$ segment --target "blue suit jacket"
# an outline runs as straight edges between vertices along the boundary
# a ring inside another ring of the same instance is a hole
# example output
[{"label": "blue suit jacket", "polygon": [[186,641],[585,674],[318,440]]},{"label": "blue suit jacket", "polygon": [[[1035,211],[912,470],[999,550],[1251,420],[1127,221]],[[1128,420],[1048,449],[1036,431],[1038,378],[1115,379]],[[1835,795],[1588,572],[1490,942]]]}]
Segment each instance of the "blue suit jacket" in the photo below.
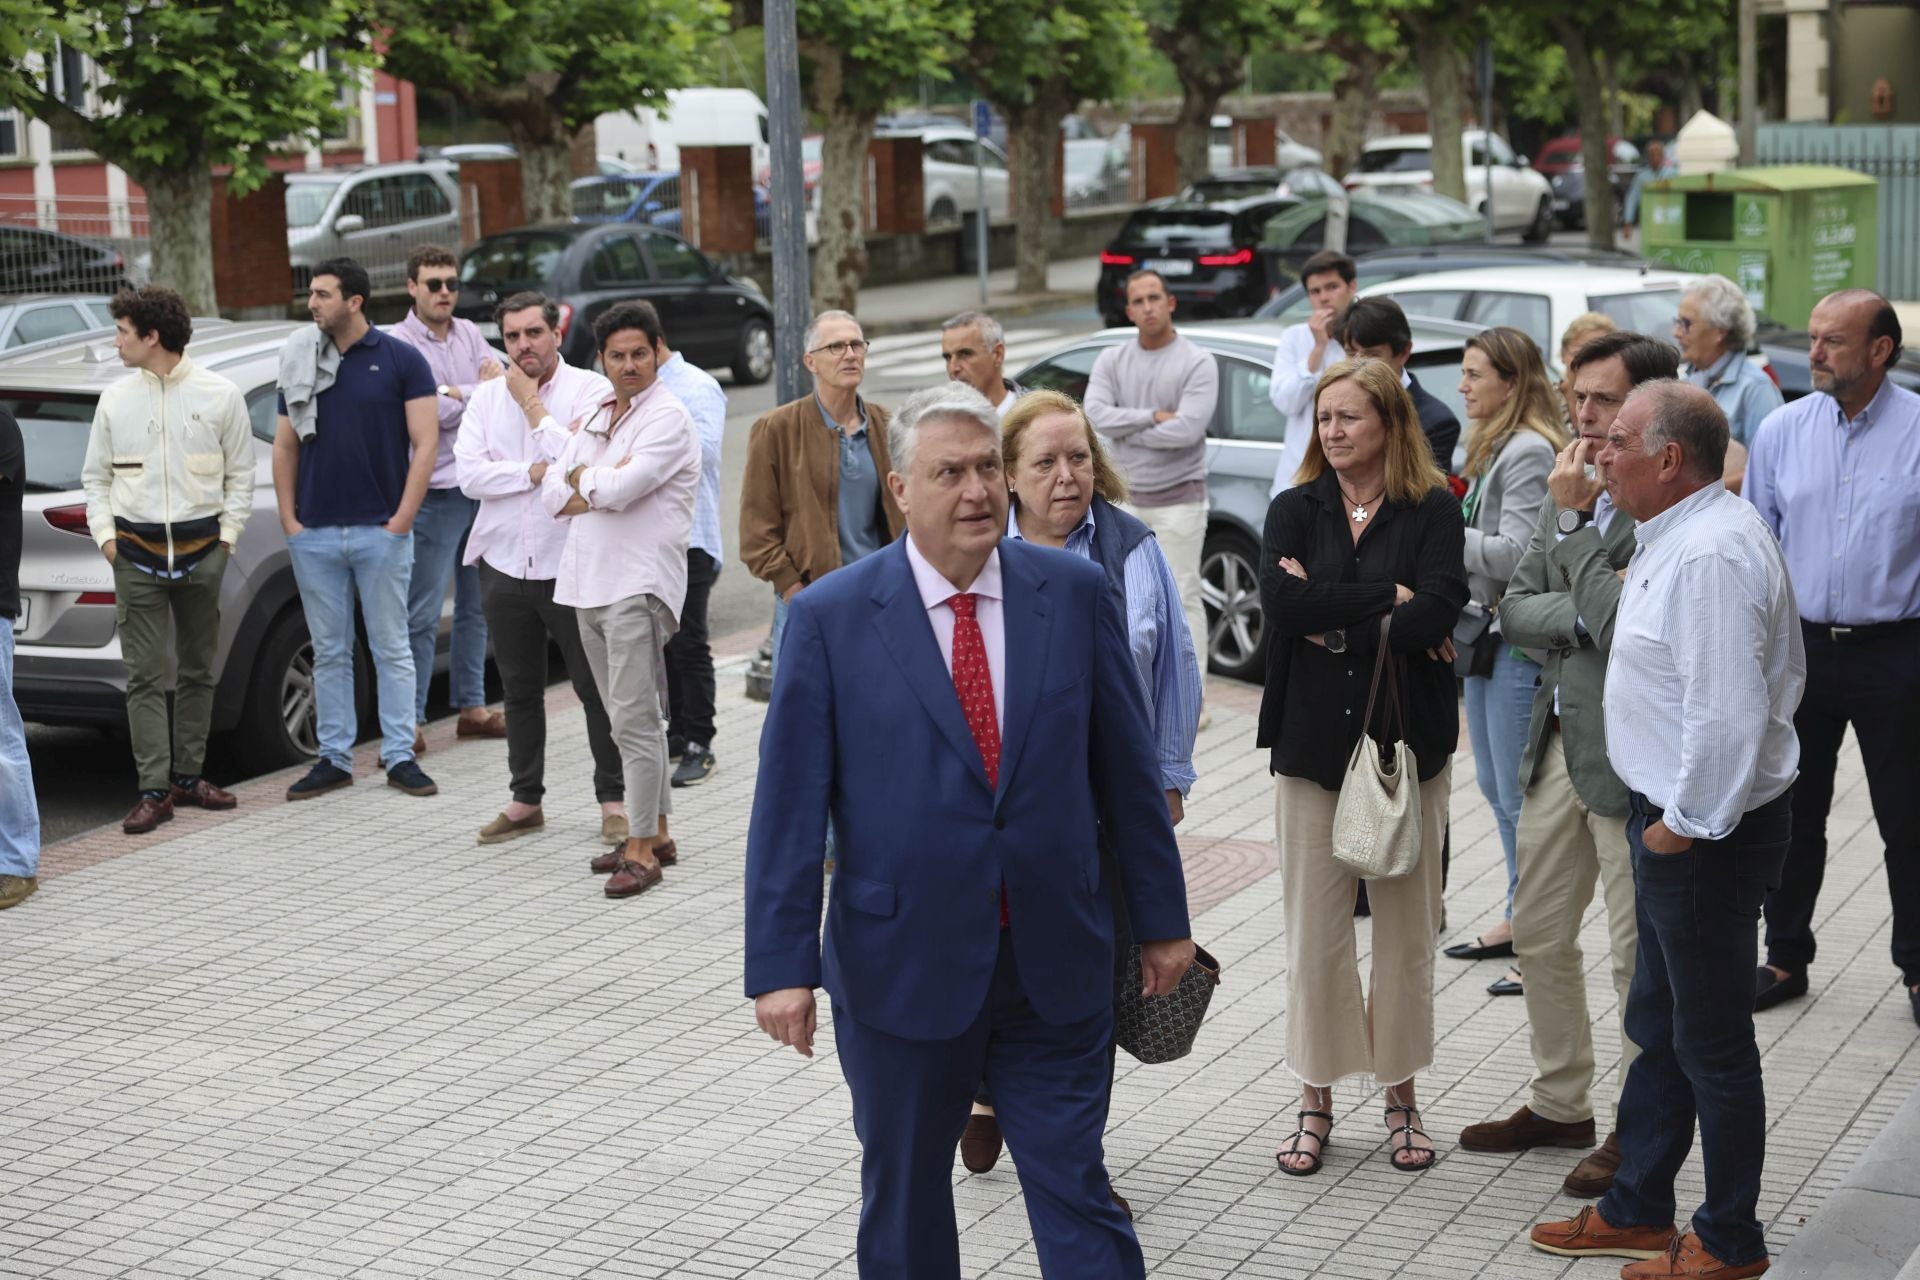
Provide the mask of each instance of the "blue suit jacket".
[{"label": "blue suit jacket", "polygon": [[[1184,878],[1126,640],[1123,610],[1098,566],[1070,554],[1007,539],[1000,542],[1006,644],[1005,709],[999,786],[991,789],[912,575],[903,539],[809,587],[791,603],[772,701],[764,728],[746,863],[746,993],[825,984],[839,1011],[897,1038],[931,1040],[958,1037],[982,1011],[997,961],[1001,884],[1009,897],[1013,946],[1026,996],[1041,1019],[1057,1025],[1089,1018],[1112,1002],[1113,923],[1099,868],[1099,818],[1106,816],[1136,939],[1157,940],[1189,936]],[[821,957],[822,854],[830,811],[837,843]]]}]

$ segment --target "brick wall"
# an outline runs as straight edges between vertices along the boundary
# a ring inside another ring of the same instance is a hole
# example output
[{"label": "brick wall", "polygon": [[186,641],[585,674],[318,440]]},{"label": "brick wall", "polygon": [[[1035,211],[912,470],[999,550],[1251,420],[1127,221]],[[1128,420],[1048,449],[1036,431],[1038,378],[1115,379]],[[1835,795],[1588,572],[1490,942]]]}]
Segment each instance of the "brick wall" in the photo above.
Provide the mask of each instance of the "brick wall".
[{"label": "brick wall", "polygon": [[874,138],[869,144],[868,156],[869,183],[865,190],[872,195],[866,207],[866,231],[870,234],[919,234],[925,227],[924,187],[922,170],[923,144],[919,137]]},{"label": "brick wall", "polygon": [[286,213],[284,180],[276,174],[262,188],[243,198],[229,195],[227,175],[215,174],[212,180],[211,230],[216,297],[224,314],[270,311],[285,315],[292,289]]},{"label": "brick wall", "polygon": [[460,205],[462,216],[462,239],[469,243],[483,236],[525,225],[525,216],[520,164],[517,159],[464,160],[459,165]]},{"label": "brick wall", "polygon": [[681,234],[700,249],[711,254],[748,253],[754,249],[756,238],[753,192],[752,149],[746,146],[684,146],[680,147]]}]

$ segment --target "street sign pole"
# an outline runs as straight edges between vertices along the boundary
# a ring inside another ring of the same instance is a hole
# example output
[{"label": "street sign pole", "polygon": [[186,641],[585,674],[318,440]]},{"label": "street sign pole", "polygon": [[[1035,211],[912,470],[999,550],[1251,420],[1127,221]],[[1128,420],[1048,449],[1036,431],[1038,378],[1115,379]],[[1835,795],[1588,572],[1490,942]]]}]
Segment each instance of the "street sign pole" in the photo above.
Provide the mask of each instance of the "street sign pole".
[{"label": "street sign pole", "polygon": [[800,398],[808,390],[802,355],[804,333],[810,318],[811,286],[806,236],[801,131],[804,109],[801,101],[795,11],[796,0],[766,0],[764,31],[771,177],[770,186],[776,403],[786,403]]},{"label": "street sign pole", "polygon": [[973,105],[974,127],[976,138],[974,151],[976,172],[976,252],[980,303],[984,309],[989,300],[989,243],[987,202],[984,172],[984,140],[990,132],[991,121],[989,104],[983,100],[976,100]]},{"label": "street sign pole", "polygon": [[1476,69],[1480,80],[1482,108],[1480,121],[1483,137],[1485,193],[1484,216],[1484,235],[1487,243],[1493,243],[1495,236],[1492,149],[1492,93],[1494,73],[1494,54],[1491,40],[1483,37],[1476,50]]}]

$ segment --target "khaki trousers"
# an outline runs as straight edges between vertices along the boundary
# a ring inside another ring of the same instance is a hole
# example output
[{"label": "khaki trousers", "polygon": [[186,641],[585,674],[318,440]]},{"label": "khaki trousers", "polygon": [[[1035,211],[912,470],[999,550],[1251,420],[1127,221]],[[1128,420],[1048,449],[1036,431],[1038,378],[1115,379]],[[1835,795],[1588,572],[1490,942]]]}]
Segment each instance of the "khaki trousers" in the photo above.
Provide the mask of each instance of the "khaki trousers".
[{"label": "khaki trousers", "polygon": [[[1534,1114],[1558,1123],[1575,1123],[1595,1117],[1590,1097],[1595,1061],[1579,932],[1598,879],[1603,892],[1609,932],[1612,976],[1618,1000],[1618,1017],[1623,1019],[1637,950],[1635,891],[1624,819],[1592,814],[1579,799],[1567,771],[1559,728],[1550,729],[1535,781],[1524,795],[1516,836],[1518,879],[1513,905],[1513,936],[1529,1021],[1532,1053],[1537,1069],[1529,1105]],[[1621,1030],[1620,1085],[1639,1051]]]},{"label": "khaki trousers", "polygon": [[1288,944],[1287,1066],[1304,1084],[1326,1088],[1350,1076],[1370,1075],[1382,1085],[1401,1084],[1432,1064],[1434,1039],[1432,975],[1441,908],[1441,845],[1446,830],[1451,766],[1420,786],[1423,846],[1416,870],[1401,879],[1370,881],[1372,950],[1368,992],[1362,993],[1353,909],[1360,879],[1332,859],[1332,820],[1338,796],[1313,782],[1285,776],[1276,777],[1276,827]]},{"label": "khaki trousers", "polygon": [[671,813],[666,717],[666,675],[664,648],[677,628],[670,610],[655,596],[628,597],[610,605],[576,609],[582,648],[609,719],[612,737],[621,757],[625,808],[631,836],[647,842],[657,833],[661,816]]}]

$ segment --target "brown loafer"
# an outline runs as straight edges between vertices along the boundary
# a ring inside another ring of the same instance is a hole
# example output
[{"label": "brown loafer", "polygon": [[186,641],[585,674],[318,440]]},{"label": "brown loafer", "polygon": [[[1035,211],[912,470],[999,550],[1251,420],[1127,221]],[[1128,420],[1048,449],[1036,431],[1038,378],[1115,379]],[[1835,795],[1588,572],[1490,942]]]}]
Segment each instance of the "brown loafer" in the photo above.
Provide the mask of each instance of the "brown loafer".
[{"label": "brown loafer", "polygon": [[456,737],[461,739],[474,738],[503,738],[507,736],[506,722],[503,713],[494,711],[477,720],[462,716],[457,719],[456,728]]},{"label": "brown loafer", "polygon": [[624,815],[603,815],[600,836],[602,843],[616,847],[621,846],[629,837],[628,821]]},{"label": "brown loafer", "polygon": [[237,798],[201,777],[191,788],[182,788],[176,784],[169,787],[169,799],[175,807],[198,807],[208,810],[231,810],[237,806]]},{"label": "brown loafer", "polygon": [[975,1114],[970,1116],[959,1143],[959,1153],[964,1167],[972,1173],[984,1174],[994,1168],[1003,1149],[1003,1138],[995,1116],[991,1114]]},{"label": "brown loafer", "polygon": [[604,886],[605,897],[618,898],[636,895],[661,882],[664,878],[662,869],[656,864],[621,860]]},{"label": "brown loafer", "polygon": [[[595,874],[612,874],[623,860],[627,860],[627,841],[623,840],[620,846],[608,853],[596,856],[590,862],[590,870]],[[677,845],[670,839],[666,845],[651,850],[656,862],[662,867],[677,864]]]},{"label": "brown loafer", "polygon": [[123,832],[129,835],[151,833],[160,824],[171,820],[174,816],[173,801],[168,796],[155,797],[143,794],[123,820]]},{"label": "brown loafer", "polygon": [[1459,1142],[1464,1150],[1486,1153],[1510,1153],[1540,1147],[1592,1147],[1595,1141],[1595,1125],[1591,1118],[1581,1122],[1559,1123],[1540,1117],[1524,1106],[1507,1119],[1471,1125],[1461,1131]]},{"label": "brown loafer", "polygon": [[543,812],[537,811],[523,819],[515,820],[502,813],[482,828],[477,838],[477,844],[487,845],[505,842],[544,828]]},{"label": "brown loafer", "polygon": [[1129,1223],[1134,1222],[1134,1215],[1129,1202],[1118,1193],[1110,1184],[1109,1190],[1110,1200],[1122,1211]]},{"label": "brown loafer", "polygon": [[1594,1206],[1581,1208],[1573,1219],[1539,1224],[1531,1229],[1529,1239],[1533,1247],[1547,1253],[1565,1257],[1613,1256],[1635,1259],[1655,1259],[1664,1256],[1678,1234],[1675,1226],[1615,1228],[1606,1222]]},{"label": "brown loafer", "polygon": [[1563,1190],[1568,1194],[1583,1198],[1597,1198],[1611,1189],[1622,1160],[1622,1153],[1615,1133],[1609,1133],[1603,1144],[1579,1162],[1563,1183]]},{"label": "brown loafer", "polygon": [[1688,1280],[1745,1280],[1762,1275],[1769,1269],[1770,1261],[1766,1256],[1747,1264],[1731,1265],[1722,1263],[1707,1250],[1696,1234],[1690,1232],[1676,1237],[1665,1251],[1653,1259],[1629,1264],[1621,1269],[1622,1280],[1671,1280],[1684,1277]]}]

